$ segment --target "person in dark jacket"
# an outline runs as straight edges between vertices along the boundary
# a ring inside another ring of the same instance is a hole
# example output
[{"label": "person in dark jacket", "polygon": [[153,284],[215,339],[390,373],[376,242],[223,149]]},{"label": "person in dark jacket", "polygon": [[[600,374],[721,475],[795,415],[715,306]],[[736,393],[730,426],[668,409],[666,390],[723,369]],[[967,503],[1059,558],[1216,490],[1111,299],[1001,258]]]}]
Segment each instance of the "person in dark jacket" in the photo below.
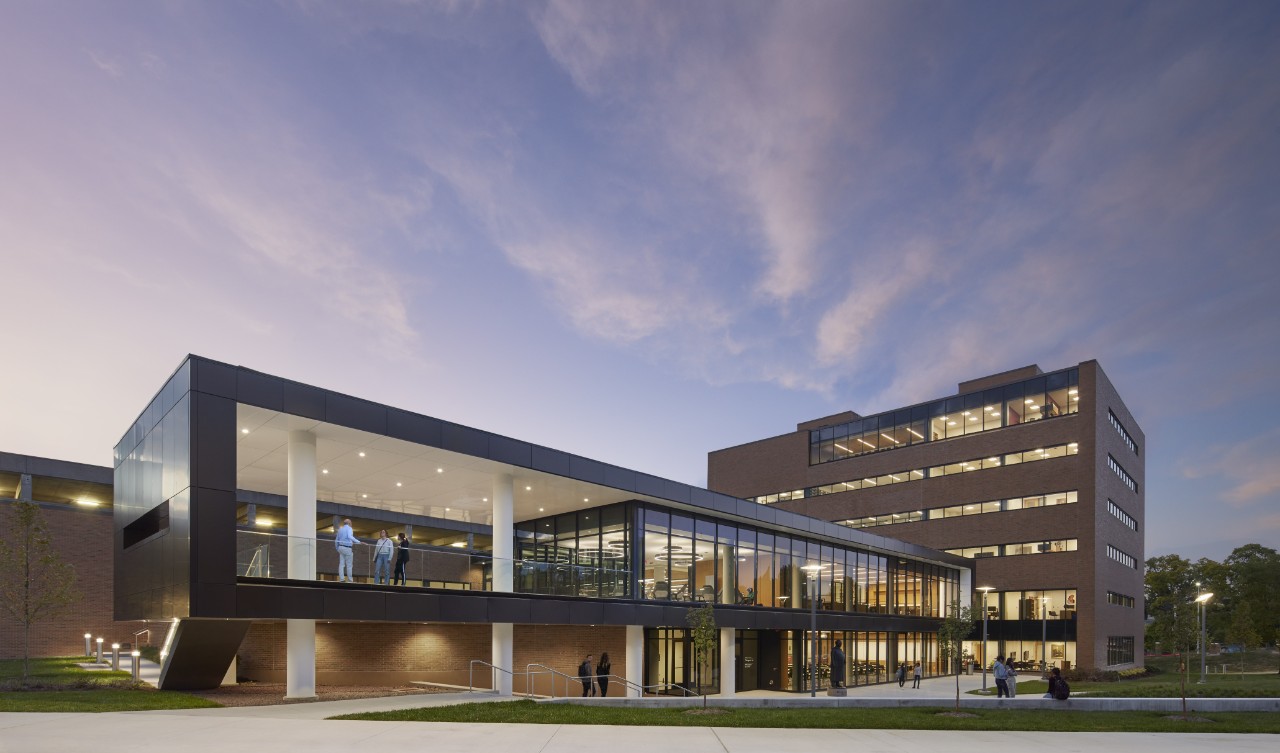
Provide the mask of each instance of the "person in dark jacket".
[{"label": "person in dark jacket", "polygon": [[585,659],[579,666],[578,671],[578,675],[583,687],[582,697],[595,696],[594,679],[593,656],[588,654]]},{"label": "person in dark jacket", "polygon": [[405,573],[405,567],[409,559],[408,540],[405,534],[402,532],[398,534],[397,556],[395,563],[392,584],[407,585]]},{"label": "person in dark jacket", "polygon": [[845,655],[842,649],[842,640],[836,640],[831,655],[830,667],[831,671],[831,687],[836,688],[844,687],[845,677]]},{"label": "person in dark jacket", "polygon": [[601,658],[596,667],[596,674],[600,697],[606,697],[609,680],[609,676],[611,673],[611,663],[607,652],[602,652]]},{"label": "person in dark jacket", "polygon": [[1057,667],[1052,667],[1048,683],[1048,691],[1043,697],[1047,699],[1066,700],[1069,698],[1069,686],[1063,679],[1061,675],[1061,670]]},{"label": "person in dark jacket", "polygon": [[907,669],[905,663],[899,663],[896,672],[896,677],[899,687],[902,688],[905,684],[907,674],[906,673]]}]

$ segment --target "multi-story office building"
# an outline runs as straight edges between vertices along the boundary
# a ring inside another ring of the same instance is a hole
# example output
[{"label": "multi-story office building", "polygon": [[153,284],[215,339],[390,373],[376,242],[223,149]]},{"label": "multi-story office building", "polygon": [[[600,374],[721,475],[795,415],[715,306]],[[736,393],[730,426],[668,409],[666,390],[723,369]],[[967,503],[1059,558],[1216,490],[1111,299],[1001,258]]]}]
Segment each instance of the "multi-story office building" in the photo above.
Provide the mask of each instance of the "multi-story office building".
[{"label": "multi-story office building", "polygon": [[975,659],[987,661],[1002,653],[1024,664],[1118,668],[1142,664],[1144,525],[1144,435],[1096,360],[1045,374],[1036,365],[962,383],[952,396],[868,416],[847,412],[798,424],[794,432],[709,453],[708,488],[767,505],[960,555],[974,562],[975,590],[975,608],[988,614],[988,644],[982,646],[980,628],[967,648]]},{"label": "multi-story office building", "polygon": [[[885,681],[898,663],[921,661],[927,673],[940,672],[935,631],[945,603],[970,596],[970,562],[963,557],[721,494],[193,355],[184,361],[116,446],[114,478],[115,618],[160,621],[169,626],[161,686],[182,688],[216,685],[237,658],[237,675],[286,681],[289,696],[309,696],[319,683],[424,679],[457,683],[494,681],[501,691],[521,690],[537,664],[571,673],[585,653],[611,652],[616,679],[609,693],[662,692],[698,685],[727,693],[756,688],[801,691],[826,685],[831,644],[843,639],[853,684]],[[687,634],[688,610],[710,606],[720,632],[720,652],[699,678]],[[382,532],[411,541],[403,580],[384,578],[373,545]],[[336,529],[347,518],[355,528],[354,573],[340,580]],[[817,635],[808,628],[817,608]]]}]

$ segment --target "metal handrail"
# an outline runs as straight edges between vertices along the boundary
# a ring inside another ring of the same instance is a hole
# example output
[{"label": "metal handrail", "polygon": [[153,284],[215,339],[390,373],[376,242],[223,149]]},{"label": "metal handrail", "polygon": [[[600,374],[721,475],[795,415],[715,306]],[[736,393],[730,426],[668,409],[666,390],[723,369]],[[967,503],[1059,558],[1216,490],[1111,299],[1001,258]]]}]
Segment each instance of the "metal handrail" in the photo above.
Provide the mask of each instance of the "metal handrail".
[{"label": "metal handrail", "polygon": [[145,628],[133,633],[132,636],[134,639],[133,643],[135,648],[138,646],[138,642],[137,637],[145,633],[147,636],[147,645],[150,645],[151,639],[151,628]]},{"label": "metal handrail", "polygon": [[[544,672],[533,672],[535,667],[553,675],[552,688],[552,697],[556,697],[554,677],[557,676],[566,678],[566,697],[570,697],[569,688],[569,682],[582,682],[580,677],[568,674],[539,663],[531,663],[527,665],[525,675],[527,679],[526,695],[532,699],[533,677]],[[666,683],[643,685],[631,681],[624,677],[613,674],[607,674],[606,677],[619,680],[621,684],[630,689],[636,689],[642,698],[650,688],[679,688],[687,697],[695,694],[682,685]],[[592,680],[596,679],[599,675],[593,675]]]},{"label": "metal handrail", "polygon": [[[477,659],[472,659],[469,663],[469,681],[468,692],[475,692],[474,679],[474,668],[476,664],[481,664],[490,668],[491,671],[496,671],[503,672],[509,675],[514,679],[517,673],[515,673],[511,670],[496,666],[489,662]],[[497,691],[497,683],[492,680],[496,679],[491,675],[491,688],[488,690]]]}]

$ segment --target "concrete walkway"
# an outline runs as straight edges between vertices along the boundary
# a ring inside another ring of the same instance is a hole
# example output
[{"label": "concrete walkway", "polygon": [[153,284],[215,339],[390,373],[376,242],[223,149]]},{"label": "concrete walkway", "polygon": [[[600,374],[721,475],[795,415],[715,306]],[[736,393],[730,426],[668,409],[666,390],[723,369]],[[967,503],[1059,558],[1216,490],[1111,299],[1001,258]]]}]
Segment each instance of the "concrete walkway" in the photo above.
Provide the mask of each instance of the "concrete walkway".
[{"label": "concrete walkway", "polygon": [[[776,753],[780,750],[822,749],[857,750],[861,753],[900,753],[904,750],[946,750],[950,753],[989,753],[993,750],[1034,748],[1040,753],[1078,753],[1083,750],[1118,750],[1127,753],[1259,753],[1277,750],[1277,735],[1071,733],[687,728],[556,725],[327,721],[333,715],[501,699],[485,694],[451,693],[271,706],[94,714],[0,713],[0,753],[62,753],[73,750],[100,753],[218,753],[228,750],[270,749],[274,753],[350,753],[354,750],[420,748],[439,753],[581,753],[584,749],[673,753]],[[869,704],[913,700],[939,705],[954,700],[955,678],[926,679],[918,690],[893,684],[850,689],[850,699]],[[826,702],[828,698],[760,691],[737,695],[743,701]],[[981,686],[981,677],[961,677],[961,692]],[[1023,698],[1005,701],[967,696],[979,702],[1019,704]],[[1027,696],[1025,703],[1034,708],[1039,696]],[[596,703],[613,703],[623,699],[606,699]]]}]

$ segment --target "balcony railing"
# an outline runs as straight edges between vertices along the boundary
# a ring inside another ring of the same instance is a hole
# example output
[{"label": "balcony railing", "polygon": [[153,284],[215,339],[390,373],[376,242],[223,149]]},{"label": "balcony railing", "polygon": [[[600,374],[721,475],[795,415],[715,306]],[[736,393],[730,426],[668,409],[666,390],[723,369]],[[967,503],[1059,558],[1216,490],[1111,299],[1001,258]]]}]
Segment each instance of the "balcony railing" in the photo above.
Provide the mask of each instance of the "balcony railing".
[{"label": "balcony railing", "polygon": [[[410,546],[408,561],[404,563],[402,584],[396,565],[399,550],[394,545],[385,567],[379,567],[374,542],[360,542],[352,548],[351,579],[353,583],[458,590],[493,591],[495,568],[501,580],[507,570],[511,575],[514,592],[598,598],[627,598],[629,589],[629,573],[616,568],[551,562],[500,559],[481,553]],[[312,571],[318,581],[339,582],[339,551],[332,539],[315,539],[239,529],[237,535],[237,576],[275,579],[310,580]],[[295,575],[290,576],[291,559]]]}]

